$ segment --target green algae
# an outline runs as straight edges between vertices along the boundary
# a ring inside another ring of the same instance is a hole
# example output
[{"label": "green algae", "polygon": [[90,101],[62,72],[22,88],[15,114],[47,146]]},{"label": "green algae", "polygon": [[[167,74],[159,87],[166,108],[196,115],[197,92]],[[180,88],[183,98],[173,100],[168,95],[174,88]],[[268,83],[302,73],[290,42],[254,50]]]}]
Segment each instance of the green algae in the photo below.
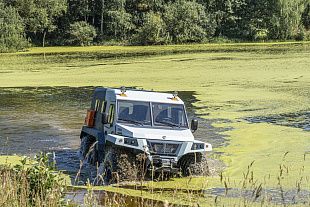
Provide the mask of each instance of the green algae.
[{"label": "green algae", "polygon": [[[181,205],[196,206],[199,204],[199,206],[216,206],[219,204],[226,206],[230,206],[231,203],[237,205],[242,203],[243,201],[238,198],[216,198],[216,196],[208,195],[210,196],[205,196],[201,190],[205,188],[211,180],[204,177],[193,177],[191,178],[179,178],[168,181],[154,182],[133,183],[121,184],[105,186],[75,186],[75,190],[82,189],[86,189],[96,191],[106,191],[127,196],[142,197],[146,199],[154,200],[158,200],[165,201],[171,204],[177,205]],[[218,182],[218,178],[215,179],[212,182]],[[253,203],[254,207],[257,204]]]},{"label": "green algae", "polygon": [[13,155],[3,155],[1,156],[0,157],[0,165],[9,165],[13,166],[19,164],[20,164],[20,162],[23,158],[21,156]]},{"label": "green algae", "polygon": [[[309,111],[310,95],[310,56],[309,44],[293,46],[289,45],[282,51],[273,51],[276,46],[271,45],[259,47],[254,50],[249,48],[249,52],[229,50],[229,45],[222,46],[217,52],[204,50],[196,54],[194,48],[191,53],[174,54],[140,57],[133,56],[125,58],[119,57],[115,58],[107,57],[94,58],[90,56],[79,58],[79,52],[96,53],[105,53],[115,49],[117,53],[122,54],[122,49],[108,48],[97,48],[77,49],[76,56],[67,59],[60,57],[61,61],[57,61],[58,55],[52,56],[53,51],[57,54],[61,53],[63,48],[48,48],[50,53],[45,61],[39,56],[33,54],[42,54],[42,49],[34,49],[25,55],[6,54],[0,57],[2,64],[0,70],[0,86],[5,87],[34,86],[102,86],[117,87],[124,85],[163,91],[179,90],[186,91],[196,91],[196,97],[199,101],[193,104],[197,107],[196,113],[204,118],[218,120],[213,126],[227,128],[232,130],[220,133],[228,136],[227,145],[213,150],[222,153],[220,158],[226,163],[227,167],[223,175],[229,178],[234,187],[241,187],[250,162],[254,162],[251,168],[256,179],[267,187],[279,187],[277,179],[280,173],[280,166],[285,165],[288,169],[281,185],[287,188],[296,187],[296,182],[303,178],[302,188],[310,189],[308,178],[310,165],[308,155],[310,150],[309,139],[309,133],[300,129],[264,123],[251,123],[244,120],[245,117],[265,116],[270,115],[292,113],[300,111]],[[188,179],[178,179],[172,181],[147,184],[149,189],[157,187],[196,190],[200,188],[224,187],[219,177],[211,177],[195,186],[187,185]],[[139,195],[140,190],[124,189],[110,186],[99,188],[106,190],[118,192],[127,192],[131,195]],[[175,195],[166,192],[158,198],[170,199]],[[134,51],[155,50],[159,48],[139,48],[132,48]],[[73,53],[75,48],[67,48],[66,52]],[[186,201],[186,195],[179,192],[180,197]],[[146,194],[142,196],[152,196]],[[208,180],[209,184],[205,185]]]}]

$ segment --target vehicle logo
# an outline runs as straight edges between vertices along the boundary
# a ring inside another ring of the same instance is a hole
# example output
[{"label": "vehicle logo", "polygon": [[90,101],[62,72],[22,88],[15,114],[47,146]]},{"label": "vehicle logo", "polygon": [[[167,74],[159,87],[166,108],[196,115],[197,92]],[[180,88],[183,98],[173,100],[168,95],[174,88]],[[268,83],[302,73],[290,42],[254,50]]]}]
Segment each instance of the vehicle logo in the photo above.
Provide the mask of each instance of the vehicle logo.
[{"label": "vehicle logo", "polygon": [[166,136],[162,136],[163,139],[166,139]]}]

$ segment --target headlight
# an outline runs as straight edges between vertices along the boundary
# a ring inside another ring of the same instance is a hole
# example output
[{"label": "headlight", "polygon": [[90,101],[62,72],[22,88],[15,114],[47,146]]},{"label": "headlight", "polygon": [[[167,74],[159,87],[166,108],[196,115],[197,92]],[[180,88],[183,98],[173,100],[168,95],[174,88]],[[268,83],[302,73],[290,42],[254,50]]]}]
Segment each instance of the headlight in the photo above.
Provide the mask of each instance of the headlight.
[{"label": "headlight", "polygon": [[205,148],[205,144],[203,143],[193,143],[192,148],[191,146],[191,150],[197,150],[204,149]]},{"label": "headlight", "polygon": [[137,139],[129,138],[124,138],[124,144],[136,146],[138,146],[138,142]]}]

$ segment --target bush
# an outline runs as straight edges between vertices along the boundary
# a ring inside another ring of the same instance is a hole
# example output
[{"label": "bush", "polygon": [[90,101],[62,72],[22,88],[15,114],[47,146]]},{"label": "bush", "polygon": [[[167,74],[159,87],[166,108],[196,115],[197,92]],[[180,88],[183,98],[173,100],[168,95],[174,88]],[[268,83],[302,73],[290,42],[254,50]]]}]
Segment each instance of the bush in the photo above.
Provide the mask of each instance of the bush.
[{"label": "bush", "polygon": [[12,52],[16,51],[21,50],[29,46],[29,44],[26,38],[25,39],[24,26],[22,19],[14,8],[10,6],[6,7],[0,2],[0,52]]},{"label": "bush", "polygon": [[71,42],[76,45],[80,45],[82,46],[86,45],[90,45],[93,41],[97,34],[95,28],[91,25],[84,21],[78,21],[80,22],[76,22],[70,25],[70,30]]},{"label": "bush", "polygon": [[253,37],[255,41],[263,41],[267,39],[268,35],[268,30],[266,29],[256,29],[254,33],[254,37]]},{"label": "bush", "polygon": [[295,40],[300,41],[309,41],[310,39],[310,30],[306,30],[305,28],[301,27],[298,29],[298,31],[295,37]]}]

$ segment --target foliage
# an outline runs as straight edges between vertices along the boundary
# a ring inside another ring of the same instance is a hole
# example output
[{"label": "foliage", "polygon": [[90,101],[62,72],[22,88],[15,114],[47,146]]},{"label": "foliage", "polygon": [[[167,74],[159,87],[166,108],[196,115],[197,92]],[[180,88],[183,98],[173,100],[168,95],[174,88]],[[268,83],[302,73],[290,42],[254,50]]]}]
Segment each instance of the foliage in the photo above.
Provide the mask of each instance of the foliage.
[{"label": "foliage", "polygon": [[166,7],[165,6],[164,20],[167,25],[167,31],[169,35],[173,42],[181,43],[190,42],[200,42],[207,36],[207,31],[205,30],[207,22],[207,17],[203,6],[195,2],[183,0],[176,0],[178,1],[168,3]]},{"label": "foliage", "polygon": [[113,35],[115,39],[119,39],[122,40],[127,39],[128,35],[129,35],[130,31],[134,29],[134,26],[132,22],[132,17],[130,13],[127,13],[124,9],[121,9],[117,10],[112,10],[107,12],[109,20],[107,27],[109,32],[109,33]]},{"label": "foliage", "polygon": [[64,202],[62,198],[64,187],[62,183],[62,180],[59,175],[55,170],[48,160],[48,155],[41,153],[36,157],[35,163],[29,164],[29,158],[25,157],[21,160],[21,163],[12,167],[6,166],[0,166],[0,177],[1,199],[0,203],[4,203],[8,206],[54,206],[63,206]]},{"label": "foliage", "polygon": [[161,14],[150,12],[145,17],[143,26],[140,27],[137,33],[137,37],[136,38],[138,43],[145,45],[151,44],[163,44],[167,42],[167,38],[166,27],[165,23],[162,19],[160,15]]},{"label": "foliage", "polygon": [[73,44],[77,44],[82,46],[86,45],[90,45],[95,37],[96,37],[96,32],[95,28],[91,25],[84,21],[79,21],[81,22],[76,22],[70,25],[70,29],[71,41]]},{"label": "foliage", "polygon": [[98,37],[92,40],[97,44],[105,44],[112,41],[118,43],[159,44],[211,41],[220,38],[224,38],[233,41],[255,41],[278,40],[305,40],[310,29],[310,0],[177,0],[173,1],[167,0],[51,0],[1,0],[5,7],[15,8],[25,25],[24,30],[26,37],[31,39],[32,43],[37,44],[41,42],[45,45],[45,37],[50,44],[61,45],[67,44],[68,34],[73,23],[83,21],[88,23],[98,31]]},{"label": "foliage", "polygon": [[[210,13],[211,17],[210,17],[215,23],[215,36],[221,36],[232,37],[234,38],[239,37],[240,30],[239,25],[238,23],[241,19],[243,8],[246,5],[245,0],[208,0],[210,1],[206,1],[205,6],[208,12]],[[202,0],[198,1],[201,2],[205,2]]]},{"label": "foliage", "polygon": [[5,6],[0,2],[0,52],[9,52],[14,51],[21,50],[27,47],[28,43],[25,37],[23,20],[22,19],[17,12],[16,9],[10,6]]},{"label": "foliage", "polygon": [[275,9],[273,14],[271,14],[270,25],[271,27],[269,31],[270,31],[270,37],[272,37],[278,39],[291,39],[295,38],[302,24],[302,15],[304,11],[305,7],[305,1],[309,1],[307,0],[274,0],[274,7]]},{"label": "foliage", "polygon": [[305,8],[303,13],[302,16],[302,20],[303,26],[304,26],[306,30],[310,30],[310,1],[305,4]]},{"label": "foliage", "polygon": [[45,37],[48,32],[54,31],[58,27],[55,24],[55,19],[60,16],[66,11],[67,7],[66,8],[67,0],[27,0],[28,1],[22,0],[14,0],[10,4],[14,6],[23,19],[26,25],[26,33],[31,34],[31,33],[36,35],[38,33],[42,34],[42,44],[44,47],[45,41]]}]

